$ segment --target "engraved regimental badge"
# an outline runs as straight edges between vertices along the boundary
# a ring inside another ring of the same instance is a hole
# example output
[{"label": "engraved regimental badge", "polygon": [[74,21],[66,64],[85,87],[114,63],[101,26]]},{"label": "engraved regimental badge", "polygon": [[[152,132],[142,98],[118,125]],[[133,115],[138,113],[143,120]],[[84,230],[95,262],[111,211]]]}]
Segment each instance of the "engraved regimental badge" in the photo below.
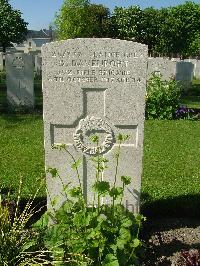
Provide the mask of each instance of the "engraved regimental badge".
[{"label": "engraved regimental badge", "polygon": [[[91,155],[103,154],[108,152],[112,147],[114,145],[115,141],[114,133],[110,125],[102,118],[97,118],[93,116],[88,116],[85,118],[80,120],[78,127],[75,131],[74,135],[74,139],[76,147],[81,150],[84,154]],[[85,143],[85,139],[91,134],[97,134],[100,132],[104,135],[104,139],[102,143],[95,147],[91,147]]]}]

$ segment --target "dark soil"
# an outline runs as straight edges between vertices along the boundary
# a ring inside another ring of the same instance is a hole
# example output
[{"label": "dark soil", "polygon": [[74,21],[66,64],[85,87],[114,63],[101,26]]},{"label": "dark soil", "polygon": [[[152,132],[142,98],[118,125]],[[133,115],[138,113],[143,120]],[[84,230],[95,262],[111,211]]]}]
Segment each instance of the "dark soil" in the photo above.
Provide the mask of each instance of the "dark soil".
[{"label": "dark soil", "polygon": [[[146,255],[142,265],[145,266],[161,265],[166,266],[170,265],[175,266],[185,266],[189,265],[194,266],[200,266],[200,259],[199,255],[200,245],[200,220],[198,219],[181,218],[175,219],[176,218],[168,219],[154,219],[150,222],[146,223],[143,229],[142,237],[146,245]],[[181,251],[189,251],[191,256],[195,255],[197,258],[197,264],[187,264],[185,260],[181,255]]]}]

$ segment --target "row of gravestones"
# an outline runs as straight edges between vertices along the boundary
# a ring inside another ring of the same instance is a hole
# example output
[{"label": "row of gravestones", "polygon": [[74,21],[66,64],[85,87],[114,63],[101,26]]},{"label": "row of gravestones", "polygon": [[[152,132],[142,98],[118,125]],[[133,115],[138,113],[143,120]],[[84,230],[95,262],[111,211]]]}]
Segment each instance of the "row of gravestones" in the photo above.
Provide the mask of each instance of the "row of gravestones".
[{"label": "row of gravestones", "polygon": [[[176,63],[181,61],[179,59],[175,58],[170,60],[166,58],[158,57],[156,58],[148,58],[148,69],[147,67],[148,76],[150,76],[152,72],[154,72],[162,75],[163,79],[168,80],[170,76],[174,76],[175,77],[177,72],[182,74],[180,75],[182,76],[178,77],[177,76],[177,80],[183,80],[184,77],[186,79],[184,80],[189,80],[192,72],[193,77],[200,78],[200,61],[195,59],[185,59],[182,64],[183,65],[177,67],[180,67],[180,70],[176,70]],[[41,76],[42,66],[42,59],[41,54],[36,54],[38,55],[33,55],[32,58],[36,73]],[[2,52],[1,54],[0,52],[0,70],[3,70],[3,62],[5,57]],[[188,63],[193,63],[191,64],[186,64]]]},{"label": "row of gravestones", "polygon": [[148,61],[148,67],[147,72],[148,78],[150,77],[153,72],[157,75],[162,76],[163,81],[164,80],[169,80],[170,77],[174,77],[183,87],[186,91],[191,85],[192,79],[193,77],[200,78],[200,61],[193,59],[187,59],[183,61],[181,61],[178,59],[172,59],[172,60],[165,58],[157,57],[159,58],[149,58]]},{"label": "row of gravestones", "polygon": [[[36,73],[41,74],[42,66],[42,59],[41,55],[34,56],[34,61],[32,55],[21,53],[17,53],[13,54],[7,54],[5,58],[6,58],[7,87],[7,97],[9,105],[14,106],[19,106],[34,107],[34,64]],[[200,77],[200,61],[194,61],[190,62],[186,61],[171,60],[163,58],[148,58],[147,77],[149,78],[152,73],[159,75],[161,75],[164,80],[167,80],[171,77],[175,77],[179,81],[180,81],[185,89],[190,87],[193,75],[195,74],[197,78]],[[81,72],[78,78],[77,76],[77,80],[74,81],[70,73],[68,75],[68,79],[75,83],[83,79]],[[131,78],[125,74],[124,77],[124,83]],[[55,79],[62,80],[62,76],[60,74],[54,77]],[[65,62],[61,61],[60,60],[59,64],[65,66]],[[0,65],[3,62],[0,55]],[[85,71],[85,77],[87,74]]]}]

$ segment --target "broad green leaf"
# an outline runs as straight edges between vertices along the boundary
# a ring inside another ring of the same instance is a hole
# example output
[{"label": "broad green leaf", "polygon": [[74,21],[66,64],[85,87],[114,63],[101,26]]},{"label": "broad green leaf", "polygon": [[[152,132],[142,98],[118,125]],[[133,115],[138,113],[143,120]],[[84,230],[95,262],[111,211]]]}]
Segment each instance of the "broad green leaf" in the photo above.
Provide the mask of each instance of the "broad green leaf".
[{"label": "broad green leaf", "polygon": [[81,165],[82,161],[83,160],[79,159],[75,161],[71,166],[71,168],[75,170]]},{"label": "broad green leaf", "polygon": [[130,241],[131,237],[131,234],[129,229],[123,227],[121,228],[120,229],[119,234],[120,234],[119,238],[122,239],[126,240],[127,242]]},{"label": "broad green leaf", "polygon": [[69,190],[69,193],[71,197],[78,197],[83,194],[82,193],[81,187],[73,187],[73,188]]},{"label": "broad green leaf", "polygon": [[119,264],[118,260],[116,256],[112,254],[107,254],[104,261],[102,265],[105,266],[119,266]]},{"label": "broad green leaf", "polygon": [[121,134],[121,133],[117,136],[117,140],[121,142],[124,142],[130,138],[130,136],[125,134]]},{"label": "broad green leaf", "polygon": [[51,168],[51,167],[47,169],[47,173],[50,173],[52,176],[54,178],[58,176],[59,176],[58,171],[56,168]]},{"label": "broad green leaf", "polygon": [[24,252],[28,250],[29,248],[34,247],[37,243],[37,241],[33,239],[25,243],[22,247],[22,251]]},{"label": "broad green leaf", "polygon": [[121,176],[121,180],[125,185],[129,185],[131,182],[131,177],[129,176]]},{"label": "broad green leaf", "polygon": [[48,212],[45,212],[44,216],[43,214],[42,216],[37,222],[32,225],[33,228],[42,228],[40,229],[47,227],[49,223],[49,216]]},{"label": "broad green leaf", "polygon": [[91,136],[90,139],[93,143],[98,143],[99,141],[99,136],[94,134],[94,135]]},{"label": "broad green leaf", "polygon": [[120,197],[122,197],[123,193],[123,188],[121,187],[113,187],[110,191],[109,195],[115,199],[116,199]]},{"label": "broad green leaf", "polygon": [[98,193],[100,195],[104,196],[109,193],[110,186],[109,182],[105,181],[99,181],[95,182],[95,183],[93,187],[94,191]]},{"label": "broad green leaf", "polygon": [[130,220],[132,219],[126,218],[122,220],[122,222],[121,226],[127,228],[132,226],[133,222]]},{"label": "broad green leaf", "polygon": [[141,243],[142,242],[138,239],[134,239],[133,244],[135,248],[138,247]]}]

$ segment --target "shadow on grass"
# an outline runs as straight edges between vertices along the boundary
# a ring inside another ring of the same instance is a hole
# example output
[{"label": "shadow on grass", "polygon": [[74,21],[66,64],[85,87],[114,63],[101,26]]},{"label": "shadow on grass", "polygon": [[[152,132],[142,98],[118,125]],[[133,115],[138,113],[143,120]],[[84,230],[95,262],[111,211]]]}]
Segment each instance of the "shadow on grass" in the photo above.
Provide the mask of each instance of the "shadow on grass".
[{"label": "shadow on grass", "polygon": [[184,92],[185,96],[200,96],[200,84],[197,83],[197,84],[193,82],[192,86],[187,91],[185,94]]},{"label": "shadow on grass", "polygon": [[[42,115],[40,114],[35,113],[29,114],[7,114],[3,113],[2,115],[0,112],[1,118],[1,119],[7,122],[7,124],[8,128],[10,123],[10,126],[14,126],[12,125],[16,124],[16,126],[19,126],[18,122],[23,123],[25,126],[25,124],[29,124],[30,123],[30,119],[35,121],[40,120],[42,119]],[[29,116],[30,114],[30,118],[29,120]]]},{"label": "shadow on grass", "polygon": [[[174,219],[172,218],[181,219],[184,217],[184,221],[190,221],[191,219],[195,219],[200,220],[200,195],[191,195],[176,197],[172,199],[161,200],[155,201],[150,201],[149,195],[143,193],[142,198],[143,200],[145,196],[147,201],[142,203],[141,209],[141,213],[149,219],[151,220],[154,219]],[[46,197],[40,197],[35,199],[33,205],[37,207],[38,211],[42,206],[45,206],[35,217],[36,219],[41,216],[42,213],[46,210]],[[23,198],[20,202],[21,209],[23,209],[28,201],[27,199]],[[172,223],[174,224],[169,224],[170,228],[174,227],[175,228],[183,226],[183,223]],[[199,221],[198,224],[199,226]]]},{"label": "shadow on grass", "polygon": [[150,195],[146,193],[142,193],[141,198],[141,212],[144,216],[149,217],[157,218],[170,217],[185,217],[200,218],[200,194],[190,195],[186,195],[170,198],[157,200],[153,200]]}]

